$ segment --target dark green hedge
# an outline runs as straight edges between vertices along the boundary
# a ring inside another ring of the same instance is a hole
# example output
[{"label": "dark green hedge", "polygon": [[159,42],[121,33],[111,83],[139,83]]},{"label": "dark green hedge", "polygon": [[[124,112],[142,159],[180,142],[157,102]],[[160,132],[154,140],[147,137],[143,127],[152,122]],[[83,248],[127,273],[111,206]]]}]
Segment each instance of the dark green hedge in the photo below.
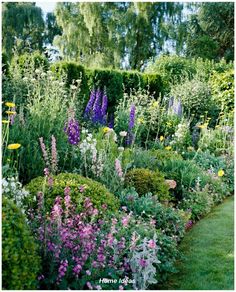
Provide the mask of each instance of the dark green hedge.
[{"label": "dark green hedge", "polygon": [[131,89],[136,89],[140,88],[145,89],[149,89],[150,93],[157,97],[161,94],[163,94],[164,89],[162,80],[160,75],[156,74],[145,74],[134,71],[125,71],[106,69],[88,69],[76,63],[72,62],[59,61],[61,62],[54,63],[51,67],[51,71],[60,73],[63,71],[66,75],[67,80],[67,84],[70,85],[73,80],[82,79],[80,95],[85,98],[86,102],[89,98],[90,92],[93,87],[102,89],[102,90],[106,89],[110,107],[109,108],[112,112],[119,99],[123,97],[124,90],[129,93]]}]

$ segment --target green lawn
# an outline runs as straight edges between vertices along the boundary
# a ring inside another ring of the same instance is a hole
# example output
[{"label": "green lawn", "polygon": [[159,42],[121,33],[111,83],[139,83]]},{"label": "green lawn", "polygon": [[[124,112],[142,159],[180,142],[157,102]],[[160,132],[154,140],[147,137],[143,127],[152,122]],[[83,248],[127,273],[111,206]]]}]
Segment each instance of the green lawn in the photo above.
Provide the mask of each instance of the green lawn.
[{"label": "green lawn", "polygon": [[234,201],[232,197],[225,200],[225,202],[213,209],[211,213],[196,224],[191,231],[187,233],[180,246],[183,257],[176,265],[178,272],[168,279],[166,286],[160,288],[162,289],[175,290],[234,290],[234,255],[233,246],[234,224]]}]

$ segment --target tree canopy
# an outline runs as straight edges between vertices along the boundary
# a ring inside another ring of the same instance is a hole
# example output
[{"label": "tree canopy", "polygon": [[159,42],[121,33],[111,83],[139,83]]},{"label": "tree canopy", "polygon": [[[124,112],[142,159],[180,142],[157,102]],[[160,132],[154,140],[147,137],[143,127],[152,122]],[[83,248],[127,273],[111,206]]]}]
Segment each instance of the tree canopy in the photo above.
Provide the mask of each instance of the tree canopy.
[{"label": "tree canopy", "polygon": [[3,39],[2,43],[3,49],[10,57],[13,53],[13,48],[15,48],[20,54],[26,51],[37,50],[42,51],[43,46],[43,42],[44,22],[41,8],[35,6],[35,3],[28,3],[24,2],[20,3],[16,2],[7,2],[3,3],[2,10],[2,31]]}]

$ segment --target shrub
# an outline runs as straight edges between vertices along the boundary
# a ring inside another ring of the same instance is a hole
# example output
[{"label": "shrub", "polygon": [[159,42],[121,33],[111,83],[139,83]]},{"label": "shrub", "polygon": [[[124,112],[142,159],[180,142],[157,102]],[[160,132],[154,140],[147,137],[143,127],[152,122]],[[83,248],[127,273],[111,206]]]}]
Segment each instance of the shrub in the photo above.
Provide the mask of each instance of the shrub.
[{"label": "shrub", "polygon": [[175,180],[177,182],[177,186],[174,190],[174,195],[177,200],[182,200],[183,198],[184,191],[194,187],[197,181],[201,182],[200,183],[200,187],[203,188],[207,183],[211,183],[212,180],[210,176],[194,163],[194,162],[186,160],[167,160],[160,168],[165,174],[166,178]]},{"label": "shrub", "polygon": [[145,196],[139,197],[137,192],[133,189],[126,189],[121,192],[119,196],[121,203],[121,205],[127,207],[129,211],[132,211],[135,215],[140,216],[146,220],[150,220],[150,224],[152,223],[158,229],[168,236],[175,236],[179,240],[184,236],[185,226],[185,222],[186,224],[188,218],[187,214],[183,214],[180,210],[165,206],[158,201],[156,196],[154,196],[151,194],[146,194]]},{"label": "shrub", "polygon": [[30,192],[30,196],[27,198],[26,203],[29,207],[33,202],[33,200],[39,191],[43,191],[45,195],[45,205],[47,212],[52,205],[56,197],[60,195],[64,192],[65,187],[70,187],[72,199],[77,205],[81,210],[81,203],[85,197],[89,197],[94,205],[101,210],[103,204],[107,206],[108,210],[114,211],[118,209],[119,205],[118,201],[113,194],[112,194],[101,184],[88,178],[83,177],[77,174],[63,173],[52,177],[53,181],[53,185],[51,188],[46,181],[44,177],[38,177],[32,180],[25,188]]},{"label": "shrub", "polygon": [[141,196],[151,192],[153,195],[157,195],[158,199],[162,201],[163,200],[167,200],[171,197],[169,197],[169,193],[168,191],[169,187],[165,181],[163,174],[157,170],[155,171],[151,171],[147,169],[139,168],[137,168],[132,170],[128,171],[125,177],[125,185],[129,187],[134,187],[137,192]]},{"label": "shrub", "polygon": [[147,73],[156,73],[160,74],[164,81],[166,86],[165,91],[168,91],[169,87],[169,83],[172,83],[177,84],[181,82],[183,78],[187,78],[189,79],[193,77],[193,76],[196,72],[195,66],[192,64],[191,60],[184,57],[174,56],[176,55],[170,56],[163,55],[155,60],[155,62],[149,64],[146,70]]},{"label": "shrub", "polygon": [[212,94],[214,102],[218,105],[219,108],[223,109],[227,109],[228,111],[233,110],[234,106],[234,73],[233,69],[232,69],[222,73],[214,73],[210,80],[211,90],[212,88]]},{"label": "shrub", "polygon": [[198,220],[204,215],[205,215],[210,212],[211,209],[214,204],[214,200],[213,195],[210,191],[208,185],[207,185],[202,189],[198,188],[187,191],[184,193],[184,197],[183,199],[178,205],[179,208],[190,212],[191,216],[192,221]]},{"label": "shrub", "polygon": [[197,120],[205,111],[209,111],[213,106],[214,108],[214,104],[212,104],[210,88],[208,84],[205,82],[195,78],[195,79],[185,81],[185,82],[181,84],[177,84],[172,86],[170,92],[170,96],[174,96],[175,98],[180,100],[184,109],[184,113],[189,117],[193,114]]},{"label": "shrub", "polygon": [[37,288],[37,275],[40,269],[40,260],[37,254],[37,247],[26,223],[26,219],[19,208],[7,198],[3,197],[2,208],[2,286],[4,290],[33,290]]}]

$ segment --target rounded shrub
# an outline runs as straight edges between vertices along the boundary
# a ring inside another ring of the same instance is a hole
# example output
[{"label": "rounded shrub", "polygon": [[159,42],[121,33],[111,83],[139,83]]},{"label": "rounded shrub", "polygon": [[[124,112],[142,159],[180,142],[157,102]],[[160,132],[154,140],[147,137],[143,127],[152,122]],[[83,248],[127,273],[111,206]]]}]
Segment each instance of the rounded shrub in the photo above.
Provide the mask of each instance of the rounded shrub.
[{"label": "rounded shrub", "polygon": [[131,170],[126,174],[125,179],[125,185],[128,187],[134,187],[138,194],[142,196],[148,193],[152,193],[152,194],[157,196],[160,201],[166,200],[170,199],[169,192],[169,187],[165,181],[163,174],[157,170],[156,171],[152,171],[147,169],[141,168],[137,168],[132,170]]},{"label": "rounded shrub", "polygon": [[53,205],[54,201],[57,196],[63,196],[64,190],[66,187],[70,187],[70,193],[72,200],[78,206],[78,210],[82,208],[83,202],[86,197],[90,198],[95,207],[101,209],[103,204],[106,205],[108,210],[113,211],[118,210],[119,206],[119,202],[117,198],[111,193],[100,183],[88,178],[82,176],[77,174],[66,173],[62,173],[52,177],[53,183],[51,188],[47,181],[44,177],[38,177],[32,180],[26,187],[30,194],[27,199],[26,203],[27,207],[35,207],[35,197],[39,191],[43,191],[44,195],[44,200],[46,211],[50,211]]},{"label": "rounded shrub", "polygon": [[37,288],[37,275],[40,269],[40,259],[37,253],[37,247],[26,223],[26,219],[19,208],[12,202],[3,196],[2,207],[2,286],[4,290],[33,290]]}]

